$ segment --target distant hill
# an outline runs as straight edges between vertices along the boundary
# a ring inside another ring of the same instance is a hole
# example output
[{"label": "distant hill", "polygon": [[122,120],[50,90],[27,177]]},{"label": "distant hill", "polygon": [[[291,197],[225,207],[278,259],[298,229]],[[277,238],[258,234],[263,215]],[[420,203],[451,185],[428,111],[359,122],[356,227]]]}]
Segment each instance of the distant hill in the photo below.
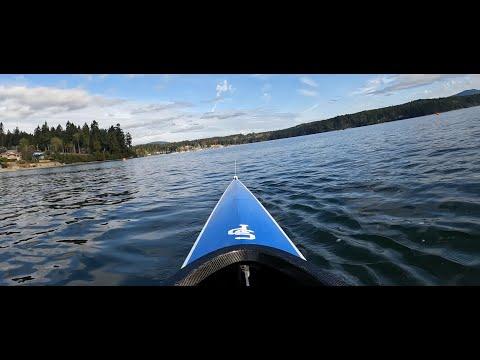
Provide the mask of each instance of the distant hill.
[{"label": "distant hill", "polygon": [[466,90],[452,96],[468,96],[480,94],[480,90],[474,89],[468,89],[470,90]]},{"label": "distant hill", "polygon": [[224,146],[265,141],[313,134],[331,131],[376,124],[440,113],[458,109],[480,106],[480,90],[478,94],[472,95],[451,96],[442,98],[426,99],[421,99],[398,105],[355,113],[337,116],[329,119],[311,122],[280,130],[260,132],[261,133],[238,134],[187,141],[173,142],[166,144],[148,144],[135,146],[136,155],[142,156],[147,153],[156,152],[167,153],[197,149],[202,149],[220,145]]}]

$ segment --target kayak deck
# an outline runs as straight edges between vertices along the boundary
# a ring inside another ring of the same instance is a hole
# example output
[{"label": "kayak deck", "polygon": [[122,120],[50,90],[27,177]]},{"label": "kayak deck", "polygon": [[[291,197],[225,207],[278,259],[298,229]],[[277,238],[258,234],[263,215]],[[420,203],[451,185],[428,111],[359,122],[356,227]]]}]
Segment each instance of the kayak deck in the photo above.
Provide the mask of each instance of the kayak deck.
[{"label": "kayak deck", "polygon": [[207,221],[184,262],[182,268],[202,257],[223,248],[240,245],[256,245],[267,246],[284,251],[305,260],[305,258],[269,213],[244,184],[236,176],[224,192]]},{"label": "kayak deck", "polygon": [[347,284],[327,271],[321,270],[311,263],[307,262],[305,258],[269,213],[241,181],[235,176],[216,205],[191,249],[180,270],[166,282],[166,285],[177,286],[236,287],[251,287],[341,286]]}]

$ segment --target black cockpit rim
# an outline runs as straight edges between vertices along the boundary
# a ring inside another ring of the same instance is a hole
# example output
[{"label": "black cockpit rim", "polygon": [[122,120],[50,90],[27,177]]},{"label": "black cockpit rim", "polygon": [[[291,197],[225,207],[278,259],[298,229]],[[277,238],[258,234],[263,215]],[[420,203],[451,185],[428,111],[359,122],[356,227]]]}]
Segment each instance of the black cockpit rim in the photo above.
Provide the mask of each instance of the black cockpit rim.
[{"label": "black cockpit rim", "polygon": [[347,285],[346,282],[331,274],[318,268],[311,263],[282,250],[262,245],[237,245],[223,248],[202,257],[196,260],[180,270],[171,278],[167,281],[165,285],[170,286],[196,286],[200,285],[211,276],[227,268],[234,264],[242,264],[249,263],[267,267],[281,273],[281,276],[287,277],[295,282],[298,286],[340,286]]}]

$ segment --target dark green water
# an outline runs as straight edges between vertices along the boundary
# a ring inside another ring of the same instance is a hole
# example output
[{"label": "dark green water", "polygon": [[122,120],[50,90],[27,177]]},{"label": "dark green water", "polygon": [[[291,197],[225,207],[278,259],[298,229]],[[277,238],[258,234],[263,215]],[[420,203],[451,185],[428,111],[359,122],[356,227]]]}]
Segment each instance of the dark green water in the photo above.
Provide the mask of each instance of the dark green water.
[{"label": "dark green water", "polygon": [[158,285],[180,267],[211,211],[233,176],[234,160],[238,165],[240,178],[262,202],[310,261],[345,278],[353,284],[415,285],[480,284],[480,107],[431,116],[308,136],[199,152],[156,156],[122,162],[113,162],[0,174],[0,284],[9,285],[84,285]]}]

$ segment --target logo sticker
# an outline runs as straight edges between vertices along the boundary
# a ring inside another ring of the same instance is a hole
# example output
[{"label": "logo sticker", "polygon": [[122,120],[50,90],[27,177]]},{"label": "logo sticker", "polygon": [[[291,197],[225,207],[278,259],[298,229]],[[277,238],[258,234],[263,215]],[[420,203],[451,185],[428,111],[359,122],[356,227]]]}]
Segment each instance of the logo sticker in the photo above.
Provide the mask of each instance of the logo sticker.
[{"label": "logo sticker", "polygon": [[253,240],[256,238],[254,234],[254,231],[248,229],[248,225],[244,224],[239,224],[240,228],[235,228],[228,231],[228,235],[234,235],[236,240]]}]

